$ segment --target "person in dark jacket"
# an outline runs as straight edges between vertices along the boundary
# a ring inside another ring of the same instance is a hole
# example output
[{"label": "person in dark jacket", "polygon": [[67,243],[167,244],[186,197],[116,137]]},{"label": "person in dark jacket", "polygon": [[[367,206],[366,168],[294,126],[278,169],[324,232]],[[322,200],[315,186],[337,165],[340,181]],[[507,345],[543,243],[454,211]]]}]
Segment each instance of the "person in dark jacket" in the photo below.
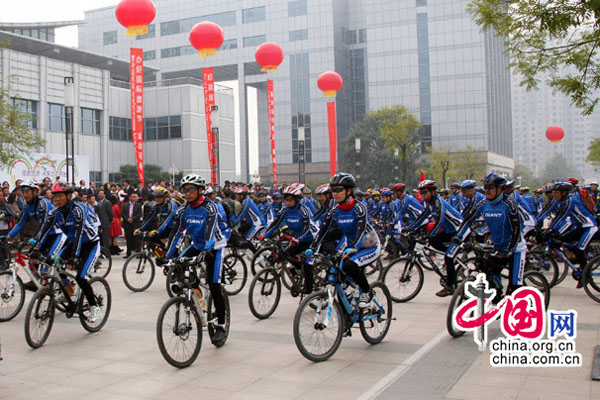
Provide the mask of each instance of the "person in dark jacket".
[{"label": "person in dark jacket", "polygon": [[134,235],[134,231],[141,226],[142,211],[142,207],[137,200],[139,196],[135,193],[131,193],[128,198],[128,201],[124,203],[121,210],[122,220],[123,220],[122,225],[124,230],[127,243],[127,251],[125,257],[129,257],[134,252],[139,251],[139,239]]}]

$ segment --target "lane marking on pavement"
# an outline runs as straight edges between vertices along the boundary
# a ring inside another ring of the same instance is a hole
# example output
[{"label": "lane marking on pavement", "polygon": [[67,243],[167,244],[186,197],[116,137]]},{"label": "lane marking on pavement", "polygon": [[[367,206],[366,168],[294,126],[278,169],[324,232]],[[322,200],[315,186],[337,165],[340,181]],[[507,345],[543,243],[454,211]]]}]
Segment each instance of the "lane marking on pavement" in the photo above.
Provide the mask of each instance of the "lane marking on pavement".
[{"label": "lane marking on pavement", "polygon": [[356,399],[361,400],[371,400],[377,397],[407,372],[422,358],[436,346],[448,337],[447,331],[443,329],[440,333],[405,360],[369,389]]}]

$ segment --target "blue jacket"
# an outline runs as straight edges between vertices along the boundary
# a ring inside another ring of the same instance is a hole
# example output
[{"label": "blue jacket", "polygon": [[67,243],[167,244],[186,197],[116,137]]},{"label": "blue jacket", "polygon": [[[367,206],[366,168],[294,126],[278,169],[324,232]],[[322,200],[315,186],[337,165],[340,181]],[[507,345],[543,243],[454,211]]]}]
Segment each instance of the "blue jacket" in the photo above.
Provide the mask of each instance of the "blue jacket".
[{"label": "blue jacket", "polygon": [[391,201],[387,203],[381,201],[381,204],[379,208],[379,212],[378,214],[381,220],[385,223],[392,223],[394,220],[394,205]]},{"label": "blue jacket", "polygon": [[265,219],[266,220],[267,220],[267,216],[269,211],[271,207],[271,202],[267,200],[264,201],[266,202],[260,203],[261,202],[256,203],[257,206],[259,210]]},{"label": "blue jacket", "polygon": [[462,217],[458,211],[444,200],[440,195],[437,195],[433,202],[427,203],[425,209],[417,219],[406,228],[411,232],[428,223],[430,216],[435,223],[435,225],[430,234],[432,238],[442,232],[451,234],[456,232],[463,221]]},{"label": "blue jacket", "polygon": [[[221,234],[225,241],[223,246],[222,242],[220,247],[216,243],[215,248],[225,247],[231,235],[231,230],[227,216],[227,214],[225,211],[224,206],[220,203],[213,201],[217,208],[218,212],[218,227]],[[207,199],[211,202],[213,200]]]},{"label": "blue jacket", "polygon": [[309,209],[305,206],[298,203],[293,207],[283,207],[275,219],[269,226],[264,233],[265,237],[270,237],[274,232],[278,228],[282,225],[287,225],[289,229],[293,232],[293,236],[302,243],[309,243],[313,241],[313,232],[316,232],[316,227],[311,219]]},{"label": "blue jacket", "polygon": [[[12,239],[21,232],[26,222],[30,219],[37,220],[38,224],[36,233],[34,237],[38,235],[44,223],[48,218],[50,213],[55,207],[47,199],[40,196],[33,198],[31,203],[27,203],[24,208],[20,218],[18,222],[8,234],[8,237]],[[54,231],[51,233],[59,233]]]},{"label": "blue jacket", "polygon": [[536,201],[533,195],[528,193],[525,194],[521,196],[522,198],[528,206],[532,213],[535,215],[537,214]]},{"label": "blue jacket", "polygon": [[312,199],[306,198],[307,197],[302,197],[301,200],[301,204],[307,207],[311,214],[311,219],[317,212],[317,211]]},{"label": "blue jacket", "polygon": [[153,223],[160,224],[156,230],[161,233],[166,230],[171,229],[174,225],[174,219],[177,211],[179,207],[175,201],[171,200],[167,200],[161,205],[156,205],[152,211],[150,217],[146,219],[144,223],[139,229],[142,231],[147,230],[149,226],[153,226],[155,224]]},{"label": "blue jacket", "polygon": [[522,229],[526,226],[535,226],[537,221],[535,216],[533,212],[527,203],[523,198],[517,191],[513,191],[510,195],[515,201],[517,205],[522,224]]},{"label": "blue jacket", "polygon": [[486,198],[484,195],[478,192],[475,192],[474,198],[470,199],[469,199],[463,196],[460,205],[459,210],[462,216],[464,217],[469,214],[475,205]]},{"label": "blue jacket", "polygon": [[576,229],[593,227],[598,225],[591,213],[576,196],[568,196],[563,201],[557,201],[557,214],[553,221],[552,220],[551,228],[557,230],[562,236]]},{"label": "blue jacket", "polygon": [[372,218],[376,217],[379,213],[379,208],[381,205],[381,200],[377,202],[376,202],[371,198],[370,200],[369,198],[369,203],[370,207],[368,207],[368,213],[371,218]]},{"label": "blue jacket", "polygon": [[238,225],[244,219],[252,225],[260,227],[266,225],[266,220],[265,218],[254,201],[247,196],[242,202],[242,211],[237,215],[232,218],[232,226]]},{"label": "blue jacket", "polygon": [[214,249],[216,242],[222,243],[224,239],[218,225],[219,213],[218,209],[215,203],[208,199],[205,198],[193,204],[189,203],[180,207],[178,214],[179,223],[176,227],[176,232],[174,237],[170,244],[166,257],[171,258],[174,256],[177,245],[184,231],[192,238],[192,247],[197,250],[201,251]]},{"label": "blue jacket", "polygon": [[404,198],[395,200],[394,207],[394,215],[395,213],[394,221],[396,224],[400,222],[400,226],[408,225],[415,221],[421,214],[424,210],[422,204],[414,197],[405,193]]},{"label": "blue jacket", "polygon": [[314,221],[319,223],[320,224],[322,223],[328,211],[330,210],[336,206],[336,202],[332,197],[329,202],[329,204],[323,204],[321,207],[313,217]]},{"label": "blue jacket", "polygon": [[462,202],[463,196],[461,192],[459,191],[458,191],[454,194],[449,196],[447,202],[450,205],[455,208],[458,208],[460,203]]},{"label": "blue jacket", "polygon": [[495,251],[513,251],[517,250],[517,245],[522,244],[521,225],[517,204],[512,197],[502,194],[492,201],[485,199],[477,203],[465,218],[459,229],[457,236],[463,241],[469,233],[471,224],[480,217],[483,217],[489,230],[491,238]]}]

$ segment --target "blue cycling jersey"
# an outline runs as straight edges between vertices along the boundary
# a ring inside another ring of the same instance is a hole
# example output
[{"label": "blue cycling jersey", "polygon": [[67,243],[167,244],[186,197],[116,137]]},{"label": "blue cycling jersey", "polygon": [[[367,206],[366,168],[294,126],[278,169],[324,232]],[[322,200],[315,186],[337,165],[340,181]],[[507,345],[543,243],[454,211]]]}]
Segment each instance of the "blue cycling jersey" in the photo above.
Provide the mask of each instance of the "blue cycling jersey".
[{"label": "blue cycling jersey", "polygon": [[[37,237],[43,224],[47,219],[50,213],[55,208],[47,199],[40,196],[37,196],[32,199],[31,203],[27,203],[24,208],[18,223],[14,226],[7,236],[12,239],[20,233],[28,220],[32,219],[38,221],[37,232],[32,236]],[[58,232],[52,232],[57,234]]]},{"label": "blue cycling jersey", "polygon": [[394,207],[394,213],[395,215],[394,220],[395,224],[400,223],[400,226],[408,225],[415,221],[421,214],[424,210],[422,204],[414,197],[410,195],[405,194],[402,199],[395,200]]},{"label": "blue cycling jersey", "polygon": [[301,204],[307,207],[310,212],[311,219],[317,212],[317,211],[312,199],[304,197],[302,197],[300,203],[301,201]]},{"label": "blue cycling jersey", "polygon": [[179,207],[175,201],[171,200],[166,200],[162,205],[156,205],[152,211],[151,215],[146,219],[144,223],[139,229],[142,231],[147,230],[149,226],[152,226],[160,224],[156,230],[161,233],[172,228],[174,225],[174,219],[177,211]]},{"label": "blue cycling jersey", "polygon": [[301,243],[309,243],[313,241],[313,235],[317,229],[311,219],[309,210],[306,206],[302,205],[298,202],[294,207],[283,207],[275,219],[269,226],[264,233],[265,237],[269,237],[274,233],[276,229],[283,225],[287,225],[289,229],[293,232],[294,237]]},{"label": "blue cycling jersey", "polygon": [[411,232],[428,223],[430,217],[436,223],[430,234],[432,238],[442,232],[451,234],[456,232],[463,221],[462,217],[458,211],[444,200],[440,195],[437,195],[432,202],[427,202],[424,210],[418,218],[406,228]]},{"label": "blue cycling jersey", "polygon": [[266,221],[268,213],[271,207],[271,202],[267,200],[265,200],[265,201],[261,203],[261,202],[256,203],[257,206],[259,210],[265,219]]},{"label": "blue cycling jersey", "polygon": [[526,201],[523,198],[517,191],[512,191],[509,195],[516,202],[521,220],[522,228],[529,226],[536,226],[536,218]]},{"label": "blue cycling jersey", "polygon": [[453,207],[456,208],[458,208],[460,203],[462,202],[463,196],[458,190],[455,194],[448,196],[447,203]]},{"label": "blue cycling jersey", "polygon": [[458,209],[462,216],[464,217],[469,214],[475,205],[486,198],[484,195],[476,191],[472,199],[470,199],[464,196],[464,194]]},{"label": "blue cycling jersey", "polygon": [[227,216],[224,207],[221,203],[208,199],[213,202],[216,206],[218,211],[218,227],[221,234],[225,241],[224,243],[215,244],[215,249],[221,248],[226,246],[226,243],[229,239],[231,235],[231,230]]},{"label": "blue cycling jersey", "polygon": [[521,196],[523,200],[528,206],[533,215],[537,214],[536,202],[532,194],[526,193]]},{"label": "blue cycling jersey", "polygon": [[383,200],[380,205],[378,215],[383,222],[385,223],[389,223],[393,222],[394,218],[394,211],[393,206],[394,206],[392,202],[385,203]]},{"label": "blue cycling jersey", "polygon": [[313,220],[316,222],[320,224],[322,223],[326,215],[329,210],[336,206],[336,201],[332,198],[331,198],[328,204],[323,204],[316,214],[313,216]]},{"label": "blue cycling jersey", "polygon": [[252,225],[259,228],[267,224],[265,218],[254,201],[247,196],[246,196],[242,202],[242,211],[237,215],[232,218],[232,226],[238,225],[242,220],[245,220]]},{"label": "blue cycling jersey", "polygon": [[562,236],[576,229],[593,227],[598,225],[591,213],[576,196],[568,195],[563,201],[557,201],[556,216],[552,221],[551,228],[557,230]]}]

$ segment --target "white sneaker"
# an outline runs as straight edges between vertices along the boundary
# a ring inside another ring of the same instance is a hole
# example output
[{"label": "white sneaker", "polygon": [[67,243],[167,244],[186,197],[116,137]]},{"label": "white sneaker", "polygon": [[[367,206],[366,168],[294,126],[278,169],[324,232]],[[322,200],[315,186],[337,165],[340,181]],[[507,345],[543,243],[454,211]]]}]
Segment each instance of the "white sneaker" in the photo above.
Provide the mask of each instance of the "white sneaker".
[{"label": "white sneaker", "polygon": [[358,303],[359,308],[367,308],[373,299],[374,295],[372,290],[368,291],[370,292],[364,292],[360,295],[359,300],[359,305]]},{"label": "white sneaker", "polygon": [[90,311],[88,319],[89,322],[94,323],[98,320],[99,316],[100,308],[97,306],[90,306]]}]

